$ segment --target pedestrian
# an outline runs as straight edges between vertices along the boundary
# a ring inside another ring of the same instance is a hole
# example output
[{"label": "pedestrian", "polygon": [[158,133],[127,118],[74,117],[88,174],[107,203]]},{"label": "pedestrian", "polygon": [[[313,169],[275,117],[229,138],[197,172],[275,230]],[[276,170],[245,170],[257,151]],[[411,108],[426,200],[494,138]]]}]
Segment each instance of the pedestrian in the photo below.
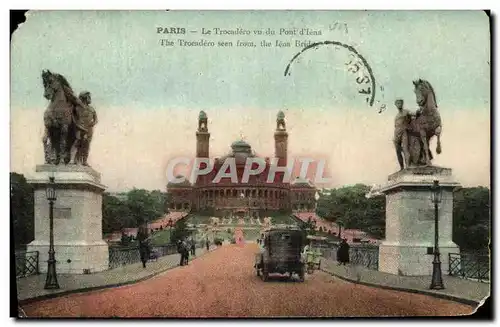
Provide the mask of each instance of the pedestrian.
[{"label": "pedestrian", "polygon": [[341,243],[337,252],[337,260],[339,263],[340,266],[342,264],[345,265],[348,263],[349,263],[349,249],[350,247],[346,239],[343,239]]},{"label": "pedestrian", "polygon": [[182,242],[182,247],[181,245],[182,251],[181,260],[184,264],[182,265],[188,265],[189,259],[189,251],[188,242],[184,239]]},{"label": "pedestrian", "polygon": [[210,245],[208,238],[206,240],[206,250],[209,251]]},{"label": "pedestrian", "polygon": [[184,264],[184,252],[182,246],[182,240],[178,240],[177,243],[177,250],[180,255],[180,266],[183,266]]},{"label": "pedestrian", "polygon": [[136,237],[139,243],[139,249],[141,261],[143,265],[143,268],[146,268],[146,264],[149,258],[150,252],[150,248],[148,230],[147,225],[144,223],[138,228],[137,237]]},{"label": "pedestrian", "polygon": [[194,257],[196,254],[196,243],[194,239],[191,239],[190,245],[191,249],[191,255]]},{"label": "pedestrian", "polygon": [[307,266],[309,265],[310,257],[310,243],[309,239],[306,239],[304,243],[304,246],[301,253],[301,261]]}]

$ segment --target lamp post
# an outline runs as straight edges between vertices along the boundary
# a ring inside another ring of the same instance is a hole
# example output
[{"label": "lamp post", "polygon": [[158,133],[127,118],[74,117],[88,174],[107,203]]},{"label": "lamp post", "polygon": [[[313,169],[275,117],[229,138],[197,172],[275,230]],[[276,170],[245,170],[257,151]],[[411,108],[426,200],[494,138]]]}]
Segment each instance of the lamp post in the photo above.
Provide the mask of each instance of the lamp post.
[{"label": "lamp post", "polygon": [[435,228],[434,234],[435,238],[434,247],[434,253],[433,266],[432,279],[430,289],[440,290],[445,288],[443,283],[442,276],[440,256],[439,249],[439,234],[438,205],[441,201],[442,197],[441,189],[439,185],[439,181],[435,180],[431,188],[432,192],[431,194],[432,200],[434,204]]},{"label": "lamp post", "polygon": [[46,280],[44,289],[58,289],[60,288],[57,280],[56,265],[54,245],[54,228],[53,224],[54,216],[53,218],[54,203],[56,200],[56,193],[55,188],[54,177],[49,177],[49,183],[47,184],[46,193],[47,199],[49,202],[49,219],[50,223],[49,230],[50,234],[49,247],[49,253],[48,266]]}]

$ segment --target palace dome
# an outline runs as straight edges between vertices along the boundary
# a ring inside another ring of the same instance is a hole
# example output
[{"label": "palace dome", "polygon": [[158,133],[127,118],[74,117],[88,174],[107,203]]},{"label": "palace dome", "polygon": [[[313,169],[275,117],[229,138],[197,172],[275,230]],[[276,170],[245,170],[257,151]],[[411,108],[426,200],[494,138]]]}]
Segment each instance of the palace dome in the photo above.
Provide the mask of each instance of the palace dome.
[{"label": "palace dome", "polygon": [[[190,187],[192,186],[188,179],[186,178],[185,180],[179,183],[172,182],[172,181],[167,184],[167,188],[174,188],[178,187],[181,188],[186,187]],[[176,178],[181,178],[185,176],[179,175],[177,175]]]},{"label": "palace dome", "polygon": [[252,158],[256,157],[252,150],[251,145],[246,142],[242,140],[237,140],[231,144],[231,151],[228,155],[224,156],[219,159],[222,164],[227,158],[235,158],[236,162],[236,164],[245,164],[247,158]]},{"label": "palace dome", "polygon": [[311,188],[313,187],[310,182],[309,180],[298,177],[291,183],[292,188],[293,187],[306,187]]}]

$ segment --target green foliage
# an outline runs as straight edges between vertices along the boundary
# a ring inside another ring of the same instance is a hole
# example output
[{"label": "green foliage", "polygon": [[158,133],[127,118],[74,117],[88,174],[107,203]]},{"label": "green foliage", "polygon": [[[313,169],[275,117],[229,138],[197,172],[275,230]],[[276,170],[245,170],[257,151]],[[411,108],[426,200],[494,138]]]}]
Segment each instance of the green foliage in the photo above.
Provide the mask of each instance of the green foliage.
[{"label": "green foliage", "polygon": [[482,187],[475,187],[473,188],[462,188],[454,193],[453,218],[453,241],[463,250],[487,250],[490,236],[490,192],[488,188]]},{"label": "green foliage", "polygon": [[126,246],[130,245],[131,241],[131,237],[123,233],[121,237],[120,244],[120,245],[125,246]]},{"label": "green foliage", "polygon": [[171,240],[174,244],[175,243],[179,240],[186,238],[192,234],[192,232],[191,231],[187,229],[187,224],[186,219],[181,219],[176,222],[173,230],[172,231],[172,236]]},{"label": "green foliage", "polygon": [[133,221],[137,223],[137,226],[145,222],[149,222],[154,220],[160,217],[164,214],[165,210],[164,204],[165,202],[165,198],[160,191],[154,191],[150,192],[146,190],[142,189],[134,189],[127,193],[127,199],[126,203]]},{"label": "green foliage", "polygon": [[309,235],[314,235],[316,234],[315,225],[311,218],[308,218],[307,222],[306,223],[302,225],[302,230],[303,228],[306,232],[307,231],[305,235],[304,233],[305,237],[307,233]]},{"label": "green foliage", "polygon": [[34,191],[32,186],[28,183],[23,175],[15,173],[10,173],[11,197],[11,216],[12,226],[14,233],[14,244],[16,248],[23,246],[33,241],[34,237]]},{"label": "green foliage", "polygon": [[107,233],[115,231],[119,231],[125,228],[133,228],[138,226],[144,222],[150,222],[162,216],[165,212],[165,194],[159,191],[149,191],[142,189],[133,189],[127,193],[125,199],[121,199],[104,192],[103,199],[103,233]]},{"label": "green foliage", "polygon": [[[321,190],[316,213],[327,220],[339,223],[345,228],[360,229],[377,238],[381,239],[385,238],[385,197],[381,195],[370,198],[364,196],[370,189],[367,185],[358,184],[328,191]],[[485,250],[488,246],[490,230],[490,192],[488,188],[483,187],[462,188],[454,193],[453,216],[453,240],[463,250]]]},{"label": "green foliage", "polygon": [[344,228],[353,229],[360,229],[377,238],[381,238],[385,237],[385,196],[378,196],[366,199],[365,195],[371,189],[367,185],[359,184],[355,185],[330,190],[329,194],[324,189],[320,194],[318,201],[316,213],[321,217],[325,218],[326,220],[336,222]]},{"label": "green foliage", "polygon": [[127,227],[135,227],[137,226],[133,220],[125,201],[123,201],[114,196],[104,192],[102,202],[103,233],[108,233],[121,230]]},{"label": "green foliage", "polygon": [[163,230],[158,232],[155,232],[152,236],[151,241],[152,245],[163,245],[168,244],[171,242],[170,233],[174,234],[173,227],[171,232],[168,227]]}]

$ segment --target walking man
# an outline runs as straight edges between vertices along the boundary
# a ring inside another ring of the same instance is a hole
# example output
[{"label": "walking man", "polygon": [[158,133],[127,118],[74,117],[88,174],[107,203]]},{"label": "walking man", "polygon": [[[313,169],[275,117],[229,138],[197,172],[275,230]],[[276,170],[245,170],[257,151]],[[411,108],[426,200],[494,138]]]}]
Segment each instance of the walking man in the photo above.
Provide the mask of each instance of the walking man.
[{"label": "walking man", "polygon": [[191,254],[193,257],[197,254],[195,253],[196,251],[196,243],[194,239],[192,237],[190,243],[191,250]]},{"label": "walking man", "polygon": [[349,257],[349,250],[350,246],[348,244],[346,239],[343,239],[341,243],[337,252],[337,259],[339,263],[339,265],[345,265],[350,262]]},{"label": "walking man", "polygon": [[178,240],[177,248],[180,255],[180,266],[182,266],[186,265],[188,260],[187,258],[188,254],[187,249],[187,245],[184,240]]},{"label": "walking man", "polygon": [[138,228],[137,237],[136,237],[139,242],[139,249],[141,261],[143,265],[143,268],[146,268],[146,264],[149,258],[150,253],[149,242],[149,238],[147,225],[144,223]]},{"label": "walking man", "polygon": [[189,248],[188,243],[185,239],[183,240],[182,241],[182,246],[181,244],[182,252],[182,256],[181,254],[183,265],[188,265],[189,259]]}]

